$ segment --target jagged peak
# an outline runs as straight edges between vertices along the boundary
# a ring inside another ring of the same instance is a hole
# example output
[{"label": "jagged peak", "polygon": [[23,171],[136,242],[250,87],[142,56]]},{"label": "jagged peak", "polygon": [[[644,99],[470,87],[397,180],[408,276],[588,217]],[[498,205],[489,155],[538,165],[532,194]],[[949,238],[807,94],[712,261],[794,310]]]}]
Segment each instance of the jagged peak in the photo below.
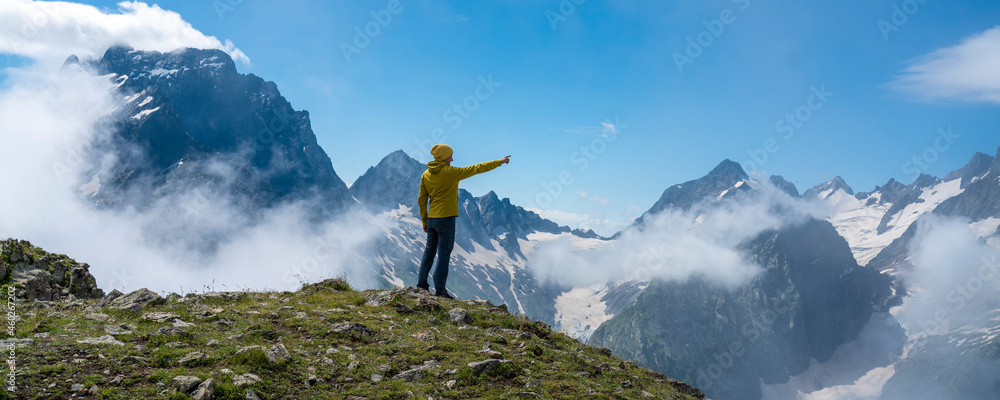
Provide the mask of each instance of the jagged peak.
[{"label": "jagged peak", "polygon": [[831,194],[836,192],[839,189],[852,196],[855,194],[853,190],[841,176],[835,176],[834,178],[824,183],[815,186],[806,191],[803,195],[803,197],[810,198],[818,197],[822,192],[829,191]]},{"label": "jagged peak", "polygon": [[921,173],[918,177],[910,186],[917,187],[915,188],[929,187],[939,182],[941,180],[931,175]]},{"label": "jagged peak", "polygon": [[402,150],[396,150],[382,158],[377,166],[382,167],[390,165],[408,165],[415,168],[422,168],[425,166],[417,160],[411,157]]},{"label": "jagged peak", "polygon": [[973,178],[978,177],[982,175],[991,169],[995,158],[981,152],[977,152],[966,165],[959,169],[951,172],[944,177],[942,181],[950,181],[956,179],[962,179],[961,187],[964,187],[971,182]]},{"label": "jagged peak", "polygon": [[785,179],[780,175],[773,175],[769,177],[769,181],[776,187],[794,197],[799,197],[800,195],[795,185]]},{"label": "jagged peak", "polygon": [[895,180],[894,178],[890,178],[885,184],[880,186],[876,186],[874,192],[885,192],[901,190],[907,186],[900,182]]},{"label": "jagged peak", "polygon": [[749,177],[740,164],[728,159],[725,159],[716,166],[713,170],[708,173],[708,176],[734,176],[742,178],[740,179],[745,179]]},{"label": "jagged peak", "polygon": [[418,161],[408,155],[404,150],[400,149],[392,152],[388,154],[385,158],[404,158],[413,159],[414,161]]},{"label": "jagged peak", "polygon": [[76,64],[80,64],[80,59],[74,54],[68,57],[64,62],[62,66],[62,68],[66,68],[67,66]]},{"label": "jagged peak", "polygon": [[235,63],[230,55],[224,51],[217,49],[179,48],[168,52],[162,52],[151,50],[138,50],[126,45],[119,45],[108,48],[100,59],[92,63],[102,69],[101,73],[118,72],[135,69],[149,72],[159,69],[167,71],[172,67],[182,66],[187,69],[220,68],[226,75],[237,74]]},{"label": "jagged peak", "polygon": [[489,198],[499,200],[499,198],[495,191],[494,190],[490,190],[489,192],[482,196],[481,197],[485,198]]}]

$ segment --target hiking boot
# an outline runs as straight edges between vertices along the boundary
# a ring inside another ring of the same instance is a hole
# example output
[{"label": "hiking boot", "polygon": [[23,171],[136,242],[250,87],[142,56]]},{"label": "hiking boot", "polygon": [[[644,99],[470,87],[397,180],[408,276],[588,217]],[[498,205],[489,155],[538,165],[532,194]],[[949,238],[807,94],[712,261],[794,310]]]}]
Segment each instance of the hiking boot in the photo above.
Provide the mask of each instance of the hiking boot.
[{"label": "hiking boot", "polygon": [[452,296],[446,291],[438,291],[436,294],[436,296],[447,299],[451,300],[455,300],[456,299]]}]

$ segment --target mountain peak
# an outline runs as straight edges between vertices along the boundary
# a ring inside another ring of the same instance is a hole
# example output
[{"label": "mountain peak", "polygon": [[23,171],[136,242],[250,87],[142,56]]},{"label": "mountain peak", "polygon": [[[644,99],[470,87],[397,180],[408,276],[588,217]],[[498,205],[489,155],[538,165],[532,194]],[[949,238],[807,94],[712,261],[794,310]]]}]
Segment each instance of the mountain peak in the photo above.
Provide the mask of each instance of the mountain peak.
[{"label": "mountain peak", "polygon": [[354,197],[365,204],[381,211],[394,209],[401,203],[415,208],[419,190],[420,175],[427,169],[425,165],[414,159],[401,150],[397,150],[387,155],[375,166],[370,168],[351,185],[350,190]]},{"label": "mountain peak", "polygon": [[793,183],[787,181],[780,175],[772,175],[769,179],[771,183],[779,189],[783,191],[793,197],[800,197],[799,193],[796,187]]},{"label": "mountain peak", "polygon": [[70,55],[64,62],[59,71],[63,71],[72,66],[76,65],[80,65],[81,63],[79,59],[76,55]]},{"label": "mountain peak", "polygon": [[993,158],[993,162],[991,168],[992,170],[996,171],[1000,170],[1000,147],[998,147],[996,155]]},{"label": "mountain peak", "polygon": [[951,172],[944,177],[943,181],[950,181],[956,179],[962,179],[961,186],[963,189],[975,178],[983,175],[990,170],[995,158],[981,152],[977,152],[963,168]]},{"label": "mountain peak", "polygon": [[[868,199],[868,204],[896,203],[901,196],[906,193],[907,186],[897,181],[893,178],[890,178],[884,185],[876,186],[872,192],[860,192],[854,195],[856,199],[863,200]],[[871,197],[874,193],[879,193],[879,196],[875,198]]]},{"label": "mountain peak", "polygon": [[697,203],[705,199],[718,199],[737,192],[750,189],[750,185],[741,183],[750,178],[738,163],[726,159],[719,164],[705,176],[679,185],[672,185],[665,190],[658,201],[645,213],[635,223],[641,223],[647,214],[655,214],[667,208],[688,209]]},{"label": "mountain peak", "polygon": [[494,190],[491,190],[486,194],[481,197],[493,201],[498,201],[500,200],[498,196],[495,192]]},{"label": "mountain peak", "polygon": [[400,149],[392,152],[385,157],[383,158],[403,159],[407,158],[412,159],[406,152]]},{"label": "mountain peak", "polygon": [[397,168],[404,169],[408,172],[412,172],[413,169],[420,169],[421,174],[425,165],[410,156],[402,150],[397,150],[387,155],[381,160],[377,166],[379,168],[393,167]]},{"label": "mountain peak", "polygon": [[748,176],[740,164],[728,159],[725,159],[716,166],[713,170],[709,172],[707,176],[716,177],[737,177],[740,179],[746,179]]},{"label": "mountain peak", "polygon": [[815,186],[806,191],[802,196],[806,198],[827,197],[839,190],[843,190],[848,194],[854,196],[854,191],[841,176],[835,176],[834,178],[827,182]]}]

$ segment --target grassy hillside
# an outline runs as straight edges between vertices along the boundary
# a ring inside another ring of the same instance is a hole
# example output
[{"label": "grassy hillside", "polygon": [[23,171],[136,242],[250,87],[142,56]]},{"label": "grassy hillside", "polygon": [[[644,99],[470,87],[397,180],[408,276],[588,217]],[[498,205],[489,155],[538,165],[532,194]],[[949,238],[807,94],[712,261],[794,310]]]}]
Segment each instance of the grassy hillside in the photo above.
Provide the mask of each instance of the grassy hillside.
[{"label": "grassy hillside", "polygon": [[697,389],[611,356],[608,350],[584,345],[539,323],[486,302],[445,300],[411,289],[357,292],[340,280],[327,280],[293,292],[191,294],[148,302],[141,308],[117,309],[112,301],[84,300],[69,302],[25,302],[18,305],[16,331],[17,391],[12,395],[0,389],[0,396],[29,399],[60,399],[73,397],[117,399],[170,398],[259,399],[401,399],[405,398],[462,399],[474,398],[605,399],[694,399],[704,397]]}]

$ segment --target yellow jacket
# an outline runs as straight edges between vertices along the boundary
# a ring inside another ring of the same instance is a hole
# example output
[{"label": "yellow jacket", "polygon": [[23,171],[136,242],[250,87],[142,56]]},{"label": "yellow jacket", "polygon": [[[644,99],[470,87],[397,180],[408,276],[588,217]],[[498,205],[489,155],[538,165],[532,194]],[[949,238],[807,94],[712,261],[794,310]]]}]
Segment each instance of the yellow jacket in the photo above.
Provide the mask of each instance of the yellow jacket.
[{"label": "yellow jacket", "polygon": [[[459,215],[458,206],[458,185],[459,181],[481,173],[489,171],[502,165],[503,160],[495,160],[464,167],[457,167],[449,166],[445,162],[436,160],[427,163],[428,169],[422,174],[418,200],[422,224],[426,226],[428,218],[441,218]],[[428,201],[431,203],[428,212]]]}]

